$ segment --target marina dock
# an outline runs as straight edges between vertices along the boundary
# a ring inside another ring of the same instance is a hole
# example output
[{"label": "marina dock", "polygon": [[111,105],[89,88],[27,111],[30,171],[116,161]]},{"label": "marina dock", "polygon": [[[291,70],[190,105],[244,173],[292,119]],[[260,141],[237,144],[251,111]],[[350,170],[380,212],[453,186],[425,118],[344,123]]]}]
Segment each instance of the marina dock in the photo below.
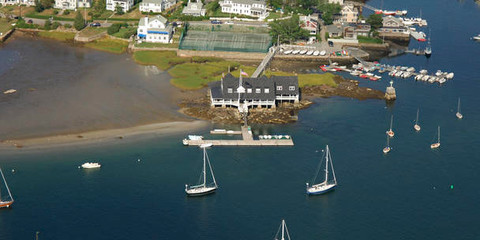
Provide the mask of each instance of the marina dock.
[{"label": "marina dock", "polygon": [[[290,136],[286,135],[262,135],[261,139],[255,140],[253,136],[252,132],[249,126],[242,126],[240,131],[229,131],[235,133],[229,133],[232,134],[242,134],[242,140],[225,140],[221,139],[217,140],[213,139],[184,139],[182,144],[189,146],[199,146],[203,144],[211,144],[214,146],[292,146],[294,145],[293,141]],[[216,131],[214,130],[209,133],[214,134],[230,134],[226,131]]]}]

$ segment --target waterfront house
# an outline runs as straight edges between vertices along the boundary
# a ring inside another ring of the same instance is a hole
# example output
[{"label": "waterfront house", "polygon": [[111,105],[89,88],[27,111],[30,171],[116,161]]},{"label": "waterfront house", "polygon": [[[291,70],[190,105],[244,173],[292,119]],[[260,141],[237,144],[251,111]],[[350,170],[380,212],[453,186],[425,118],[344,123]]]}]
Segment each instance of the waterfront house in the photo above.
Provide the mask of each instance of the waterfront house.
[{"label": "waterfront house", "polygon": [[385,16],[387,17],[383,17],[383,24],[382,28],[379,29],[379,32],[392,33],[400,33],[409,34],[408,31],[408,29],[404,24],[402,20],[402,19],[391,16]]},{"label": "waterfront house", "polygon": [[31,6],[35,6],[35,0],[0,0],[0,4],[3,6],[8,5],[22,5]]},{"label": "waterfront house", "polygon": [[330,38],[341,37],[343,32],[342,26],[333,24],[332,25],[328,25],[327,24],[326,29],[328,33]]},{"label": "waterfront house", "polygon": [[145,42],[160,43],[170,43],[172,38],[173,32],[173,27],[169,23],[165,17],[158,15],[154,17],[144,17],[140,19],[139,24],[137,30],[137,39],[147,41]]},{"label": "waterfront house", "polygon": [[343,6],[340,13],[342,15],[341,20],[342,23],[357,23],[359,15],[359,12],[357,7],[352,3],[350,3],[343,5]]},{"label": "waterfront house", "polygon": [[318,32],[318,17],[316,16],[309,15],[307,16],[299,16],[300,26],[301,28],[306,30],[309,31],[310,35],[311,35],[315,36]]},{"label": "waterfront house", "polygon": [[240,110],[248,108],[275,108],[279,104],[283,102],[297,103],[299,101],[300,97],[298,85],[298,78],[295,76],[273,76],[269,78],[265,76],[257,78],[245,78],[241,76],[238,79],[229,73],[219,81],[211,83],[209,93],[212,107],[232,107],[237,108]]},{"label": "waterfront house", "polygon": [[75,10],[78,8],[76,7],[85,8],[90,8],[91,6],[91,0],[55,0],[54,8],[66,10]]},{"label": "waterfront house", "polygon": [[139,4],[139,8],[140,12],[148,12],[159,13],[169,8],[175,4],[177,2],[174,0],[144,0]]},{"label": "waterfront house", "polygon": [[346,39],[357,39],[358,36],[361,36],[368,37],[371,30],[371,26],[368,24],[350,24],[343,27],[343,37]]},{"label": "waterfront house", "polygon": [[244,15],[255,17],[262,19],[267,18],[268,14],[266,10],[266,2],[263,0],[224,0],[219,2],[220,6],[223,13],[228,13]]},{"label": "waterfront house", "polygon": [[343,5],[344,4],[344,0],[328,0],[328,3],[334,4],[338,4]]},{"label": "waterfront house", "polygon": [[133,7],[134,1],[132,0],[106,0],[106,9],[111,11],[115,11],[117,5],[121,7],[124,13],[128,11]]},{"label": "waterfront house", "polygon": [[188,0],[187,7],[186,5],[182,11],[182,14],[186,15],[197,16],[205,16],[206,12],[206,10],[203,6],[203,2],[202,4],[201,0],[196,0],[196,2],[191,2],[191,0]]}]

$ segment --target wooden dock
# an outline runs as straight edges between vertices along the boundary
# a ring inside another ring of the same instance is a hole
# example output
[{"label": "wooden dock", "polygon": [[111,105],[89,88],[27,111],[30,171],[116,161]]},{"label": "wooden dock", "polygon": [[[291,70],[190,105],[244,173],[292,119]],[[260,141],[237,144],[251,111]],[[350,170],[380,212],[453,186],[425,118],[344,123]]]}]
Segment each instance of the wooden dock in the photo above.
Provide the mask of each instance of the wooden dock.
[{"label": "wooden dock", "polygon": [[[264,139],[254,140],[252,132],[249,126],[242,126],[240,131],[235,131],[235,134],[241,134],[243,139],[241,140],[210,140],[206,139],[200,140],[189,140],[187,139],[183,140],[184,145],[193,146],[199,146],[203,144],[211,144],[214,146],[293,146],[294,144],[292,138],[286,139]],[[212,134],[229,134],[223,131],[211,131]]]}]

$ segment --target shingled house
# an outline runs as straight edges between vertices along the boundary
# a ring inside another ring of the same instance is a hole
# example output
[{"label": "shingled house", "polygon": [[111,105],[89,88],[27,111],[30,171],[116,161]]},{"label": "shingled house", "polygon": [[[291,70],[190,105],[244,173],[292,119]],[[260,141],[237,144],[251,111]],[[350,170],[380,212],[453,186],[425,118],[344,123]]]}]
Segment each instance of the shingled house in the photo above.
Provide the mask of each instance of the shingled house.
[{"label": "shingled house", "polygon": [[211,107],[233,107],[238,108],[241,112],[249,108],[275,108],[280,103],[285,102],[296,103],[300,100],[298,84],[298,78],[295,76],[273,76],[269,78],[265,76],[257,78],[245,78],[241,76],[238,79],[229,73],[220,79],[222,80],[210,84],[210,89]]}]

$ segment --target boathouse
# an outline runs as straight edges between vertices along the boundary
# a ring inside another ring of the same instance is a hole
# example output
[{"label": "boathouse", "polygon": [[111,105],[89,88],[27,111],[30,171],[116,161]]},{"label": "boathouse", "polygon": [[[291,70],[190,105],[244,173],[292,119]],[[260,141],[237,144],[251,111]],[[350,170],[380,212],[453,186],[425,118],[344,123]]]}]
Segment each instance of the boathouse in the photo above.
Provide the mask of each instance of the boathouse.
[{"label": "boathouse", "polygon": [[233,107],[238,108],[240,112],[244,112],[249,108],[274,108],[279,104],[283,102],[297,103],[300,98],[297,76],[273,76],[269,78],[265,76],[257,78],[245,78],[241,76],[238,79],[229,73],[220,79],[222,80],[210,84],[210,89],[211,107]]}]

